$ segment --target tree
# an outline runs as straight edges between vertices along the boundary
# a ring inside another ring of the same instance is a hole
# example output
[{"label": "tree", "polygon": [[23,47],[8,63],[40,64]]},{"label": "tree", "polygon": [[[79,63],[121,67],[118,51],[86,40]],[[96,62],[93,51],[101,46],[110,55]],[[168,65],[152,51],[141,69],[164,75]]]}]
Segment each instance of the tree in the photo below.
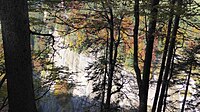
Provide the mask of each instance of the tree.
[{"label": "tree", "polygon": [[139,111],[142,112],[147,112],[147,104],[148,96],[149,80],[150,72],[152,57],[154,41],[154,36],[155,38],[154,32],[155,34],[157,20],[158,10],[156,6],[159,4],[159,0],[152,0],[151,3],[150,18],[149,23],[149,27],[147,35],[147,43],[145,51],[145,58],[144,62],[143,73],[142,78],[140,72],[138,65],[138,55],[137,57],[138,44],[137,40],[138,32],[139,20],[139,1],[136,0],[135,3],[134,11],[135,19],[134,36],[134,68],[136,72],[138,86],[139,88]]},{"label": "tree", "polygon": [[[110,111],[113,109],[111,103],[113,103],[111,96],[116,93],[119,93],[121,88],[123,87],[123,83],[116,79],[117,75],[122,75],[118,72],[119,60],[119,54],[120,44],[123,40],[122,31],[127,31],[128,28],[123,27],[122,23],[125,16],[129,17],[129,11],[125,10],[128,5],[128,1],[124,2],[120,1],[106,1],[102,0],[101,2],[97,2],[95,3],[91,2],[87,3],[81,2],[76,4],[78,7],[73,8],[75,13],[71,14],[70,20],[66,20],[61,17],[56,17],[61,21],[76,31],[83,31],[78,33],[77,38],[82,38],[80,37],[87,36],[85,42],[83,41],[83,47],[91,49],[92,48],[94,52],[102,52],[106,44],[107,47],[105,52],[105,56],[97,56],[99,59],[92,64],[88,68],[91,80],[93,80],[93,86],[94,84],[93,92],[98,94],[96,98],[102,97],[101,110]],[[106,100],[105,107],[104,106],[104,99]],[[86,10],[91,13],[87,13],[83,10]],[[76,46],[81,43],[77,42]],[[99,43],[98,46],[94,43]],[[106,66],[102,68],[102,65]],[[95,46],[94,48],[91,46]]]},{"label": "tree", "polygon": [[18,1],[14,0],[1,0],[1,6],[2,10],[1,19],[2,29],[3,43],[5,59],[6,74],[7,78],[8,94],[9,112],[36,112],[36,108],[34,100],[34,93],[32,75],[31,53],[30,44],[29,20],[28,15],[28,5],[26,0],[22,0]]},{"label": "tree", "polygon": [[[165,67],[165,65],[167,54],[169,43],[171,32],[172,23],[173,19],[173,9],[174,8],[170,9],[170,15],[168,25],[166,39],[165,45],[162,58],[161,66],[159,74],[159,78],[158,78],[156,90],[155,94],[154,99],[152,110],[152,112],[155,112],[156,108],[159,95],[161,83],[162,83],[163,74]],[[176,0],[172,0],[170,4],[173,5],[174,5],[175,1]]]},{"label": "tree", "polygon": [[[175,47],[176,37],[178,30],[179,26],[180,14],[182,13],[177,13],[179,14],[176,14],[174,22],[174,27],[172,33],[172,37],[170,41],[170,44],[168,53],[166,65],[165,72],[163,78],[162,86],[159,100],[158,105],[158,107],[157,112],[160,112],[162,109],[163,104],[164,94],[166,90],[167,80],[168,78],[171,65],[172,58],[173,56],[173,52]],[[178,5],[180,8],[181,6],[182,1],[180,0],[178,0],[177,6]]]}]

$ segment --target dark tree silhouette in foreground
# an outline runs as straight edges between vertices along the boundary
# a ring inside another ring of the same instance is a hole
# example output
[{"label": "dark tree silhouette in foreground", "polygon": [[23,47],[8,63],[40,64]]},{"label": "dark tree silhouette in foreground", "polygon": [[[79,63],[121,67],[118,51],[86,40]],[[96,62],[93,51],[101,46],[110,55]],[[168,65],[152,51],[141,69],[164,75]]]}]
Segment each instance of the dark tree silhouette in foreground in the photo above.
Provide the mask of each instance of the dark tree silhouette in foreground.
[{"label": "dark tree silhouette in foreground", "polygon": [[32,77],[31,51],[30,46],[29,22],[28,13],[28,5],[26,0],[22,0],[18,1],[14,0],[2,0],[1,3],[2,12],[1,17],[3,43],[5,58],[6,74],[7,78],[8,94],[9,112],[36,112],[36,108],[34,100],[33,82]]}]

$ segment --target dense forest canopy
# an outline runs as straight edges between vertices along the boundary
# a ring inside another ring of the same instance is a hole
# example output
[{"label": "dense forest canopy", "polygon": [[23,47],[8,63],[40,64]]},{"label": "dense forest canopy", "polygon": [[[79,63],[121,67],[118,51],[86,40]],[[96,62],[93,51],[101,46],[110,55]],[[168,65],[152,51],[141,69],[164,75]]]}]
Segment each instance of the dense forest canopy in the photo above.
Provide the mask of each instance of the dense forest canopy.
[{"label": "dense forest canopy", "polygon": [[[1,7],[0,74],[0,110],[12,112],[19,111],[26,112],[29,106],[31,111],[47,112],[51,111],[60,112],[64,111],[69,112],[91,112],[95,111],[102,112],[131,112],[135,111],[144,112],[155,112],[200,111],[200,88],[200,23],[200,0],[98,0],[22,0],[19,4],[14,0],[1,0]],[[27,108],[23,109],[24,103],[26,103]],[[28,89],[29,93],[24,94]]]}]

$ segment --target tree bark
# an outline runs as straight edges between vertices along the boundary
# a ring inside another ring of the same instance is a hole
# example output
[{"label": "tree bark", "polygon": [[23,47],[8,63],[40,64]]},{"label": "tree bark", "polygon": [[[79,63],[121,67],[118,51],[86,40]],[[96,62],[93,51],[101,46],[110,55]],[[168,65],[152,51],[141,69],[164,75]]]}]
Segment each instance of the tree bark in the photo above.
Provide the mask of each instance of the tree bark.
[{"label": "tree bark", "polygon": [[109,10],[110,18],[108,22],[110,26],[110,35],[109,50],[109,67],[108,82],[107,92],[106,103],[106,112],[109,112],[110,110],[110,104],[111,96],[112,84],[114,69],[113,53],[114,49],[113,50],[115,40],[114,39],[114,25],[113,18],[114,20],[113,16],[113,12],[110,6],[109,5]]},{"label": "tree bark", "polygon": [[145,51],[145,56],[143,72],[143,76],[141,88],[140,95],[140,101],[139,112],[147,112],[147,103],[148,97],[149,81],[150,72],[152,57],[152,53],[153,49],[154,39],[155,35],[154,34],[156,29],[157,17],[158,10],[156,6],[159,4],[159,0],[152,0],[151,2],[151,6],[150,19],[148,32],[147,39],[147,43]]},{"label": "tree bark", "polygon": [[138,37],[139,23],[139,0],[135,0],[134,13],[135,20],[134,33],[133,38],[134,36],[134,67],[137,79],[138,88],[140,89],[141,87],[140,88],[141,84],[141,75],[140,70],[138,64]]},{"label": "tree bark", "polygon": [[109,5],[110,18],[109,22],[110,28],[110,49],[108,50],[110,50],[109,54],[110,52],[109,57],[109,67],[108,82],[107,94],[106,105],[106,112],[110,112],[111,111],[110,108],[111,98],[112,94],[116,93],[116,92],[120,91],[121,88],[116,91],[112,92],[112,85],[113,77],[115,69],[115,66],[117,61],[118,51],[118,47],[120,43],[121,37],[121,33],[120,35],[121,29],[121,25],[123,18],[123,14],[122,17],[121,16],[119,24],[118,29],[118,38],[115,42],[114,35],[114,17],[112,8]]},{"label": "tree bark", "polygon": [[[161,112],[163,104],[163,100],[165,91],[166,90],[167,80],[171,65],[172,55],[173,57],[173,52],[175,45],[176,37],[179,26],[180,15],[181,14],[177,13],[175,18],[174,27],[172,33],[172,37],[170,41],[170,45],[169,48],[167,61],[165,71],[163,78],[162,86],[159,100],[158,105],[158,107],[157,112]],[[178,7],[182,6],[181,5],[181,0],[178,0]]]},{"label": "tree bark", "polygon": [[105,94],[106,86],[107,73],[108,69],[107,71],[108,65],[107,67],[108,55],[108,46],[109,48],[108,43],[109,45],[108,40],[109,42],[108,38],[108,36],[106,42],[105,56],[105,62],[106,60],[105,67],[105,72],[103,78],[104,76],[103,81],[102,87],[103,85],[102,94],[101,107],[101,108],[100,112],[103,112],[104,108],[105,103],[104,105]]},{"label": "tree bark", "polygon": [[169,87],[169,83],[173,75],[174,67],[174,61],[176,53],[176,48],[174,48],[173,59],[172,57],[171,68],[169,78],[168,78],[165,92],[164,100],[163,103],[164,101],[163,108],[163,112],[167,111],[166,110],[167,103],[167,99]]},{"label": "tree bark", "polygon": [[34,100],[34,92],[33,88],[32,71],[31,56],[30,41],[29,26],[28,9],[28,5],[26,0],[1,0],[2,15],[1,17],[2,29],[3,43],[5,58],[6,74],[7,78],[8,94],[9,112],[36,112],[36,108]]},{"label": "tree bark", "polygon": [[[152,110],[152,112],[155,112],[156,110],[157,103],[159,95],[161,83],[162,83],[163,74],[165,67],[165,65],[167,54],[169,43],[171,32],[172,23],[173,19],[173,12],[174,12],[172,8],[170,11],[170,18],[168,23],[168,27],[166,39],[164,50],[162,58],[161,66],[159,74],[159,78],[158,78],[156,90],[155,94],[154,99]],[[175,0],[172,0],[171,3],[173,6],[175,2]]]},{"label": "tree bark", "polygon": [[186,88],[183,101],[182,105],[181,112],[184,112],[186,100],[188,91],[190,78],[192,73],[192,62],[190,65],[190,68],[187,80]]}]

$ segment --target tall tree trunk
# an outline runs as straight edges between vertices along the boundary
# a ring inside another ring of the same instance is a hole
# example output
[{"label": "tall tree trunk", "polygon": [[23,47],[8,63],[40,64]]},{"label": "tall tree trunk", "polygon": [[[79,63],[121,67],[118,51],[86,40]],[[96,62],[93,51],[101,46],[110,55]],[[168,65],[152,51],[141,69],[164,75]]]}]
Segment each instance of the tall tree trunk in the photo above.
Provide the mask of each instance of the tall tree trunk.
[{"label": "tall tree trunk", "polygon": [[122,16],[119,23],[118,30],[118,38],[115,42],[114,35],[114,17],[112,8],[109,5],[110,19],[109,23],[110,27],[110,52],[109,61],[110,59],[109,66],[108,82],[107,94],[106,105],[106,112],[110,112],[111,111],[110,109],[110,105],[112,93],[113,94],[121,90],[119,89],[115,90],[117,91],[112,92],[112,85],[113,77],[115,69],[116,61],[117,63],[118,48],[121,38],[120,31],[121,33],[121,25],[123,18],[123,14]]},{"label": "tall tree trunk", "polygon": [[[152,112],[155,112],[156,110],[157,103],[160,90],[160,87],[162,82],[163,74],[165,66],[165,65],[167,54],[169,43],[171,32],[172,23],[173,19],[173,12],[174,12],[172,8],[170,11],[170,18],[168,23],[168,27],[166,39],[164,50],[162,58],[161,66],[159,74],[159,78],[158,78],[156,90],[155,94],[154,99],[152,110]],[[173,6],[175,2],[175,0],[172,0],[171,3]]]},{"label": "tall tree trunk", "polygon": [[30,42],[29,27],[28,8],[27,1],[25,0],[1,0],[2,15],[1,17],[2,29],[3,43],[5,58],[6,74],[7,78],[8,94],[9,112],[36,112],[36,108],[34,100],[34,92],[33,88],[32,71],[31,57]]},{"label": "tall tree trunk", "polygon": [[135,20],[134,33],[133,38],[134,36],[134,67],[137,79],[138,88],[140,89],[141,87],[140,88],[141,84],[141,75],[140,70],[138,64],[138,37],[139,23],[139,0],[135,0],[134,13]]},{"label": "tall tree trunk", "polygon": [[167,101],[167,97],[168,93],[169,83],[173,75],[174,66],[174,62],[176,50],[176,49],[175,47],[172,60],[171,65],[170,75],[168,80],[167,81],[166,89],[165,92],[166,90],[164,98],[163,111],[164,112],[166,111],[167,102],[165,101]]},{"label": "tall tree trunk", "polygon": [[109,5],[109,10],[110,18],[108,22],[109,22],[110,28],[110,40],[109,44],[110,42],[109,49],[109,67],[108,82],[107,94],[106,101],[106,111],[109,112],[110,108],[111,92],[112,88],[112,84],[114,69],[113,54],[114,49],[113,48],[115,39],[114,41],[114,25],[113,18],[114,20],[113,16],[113,12],[110,6]]},{"label": "tall tree trunk", "polygon": [[108,46],[109,48],[108,43],[109,40],[108,39],[108,36],[106,42],[105,56],[106,63],[105,64],[105,72],[103,78],[103,82],[102,87],[103,85],[102,93],[102,97],[101,106],[101,110],[99,111],[103,112],[104,108],[104,104],[105,94],[106,85],[107,71],[108,71],[107,68],[108,68],[107,64],[108,60]]},{"label": "tall tree trunk", "polygon": [[190,68],[187,80],[186,87],[186,88],[183,101],[182,105],[181,112],[184,112],[185,105],[188,91],[189,83],[192,71],[192,62],[190,65]]},{"label": "tall tree trunk", "polygon": [[147,39],[147,43],[145,51],[145,56],[143,72],[143,77],[141,86],[140,97],[140,102],[139,111],[142,112],[147,112],[147,103],[148,97],[149,81],[150,71],[152,58],[152,54],[154,41],[154,35],[156,27],[157,20],[157,16],[158,10],[156,6],[159,4],[159,0],[152,0],[151,2],[151,6],[150,19],[148,32]]},{"label": "tall tree trunk", "polygon": [[[172,37],[170,41],[170,45],[169,48],[167,61],[165,71],[163,78],[162,86],[159,100],[158,105],[158,107],[157,112],[161,112],[163,104],[164,93],[165,93],[167,83],[168,75],[170,70],[172,57],[173,56],[173,52],[175,45],[176,37],[179,26],[180,15],[181,14],[177,13],[175,19],[174,25],[172,33]],[[182,6],[181,5],[181,0],[178,0],[178,7]]]}]

